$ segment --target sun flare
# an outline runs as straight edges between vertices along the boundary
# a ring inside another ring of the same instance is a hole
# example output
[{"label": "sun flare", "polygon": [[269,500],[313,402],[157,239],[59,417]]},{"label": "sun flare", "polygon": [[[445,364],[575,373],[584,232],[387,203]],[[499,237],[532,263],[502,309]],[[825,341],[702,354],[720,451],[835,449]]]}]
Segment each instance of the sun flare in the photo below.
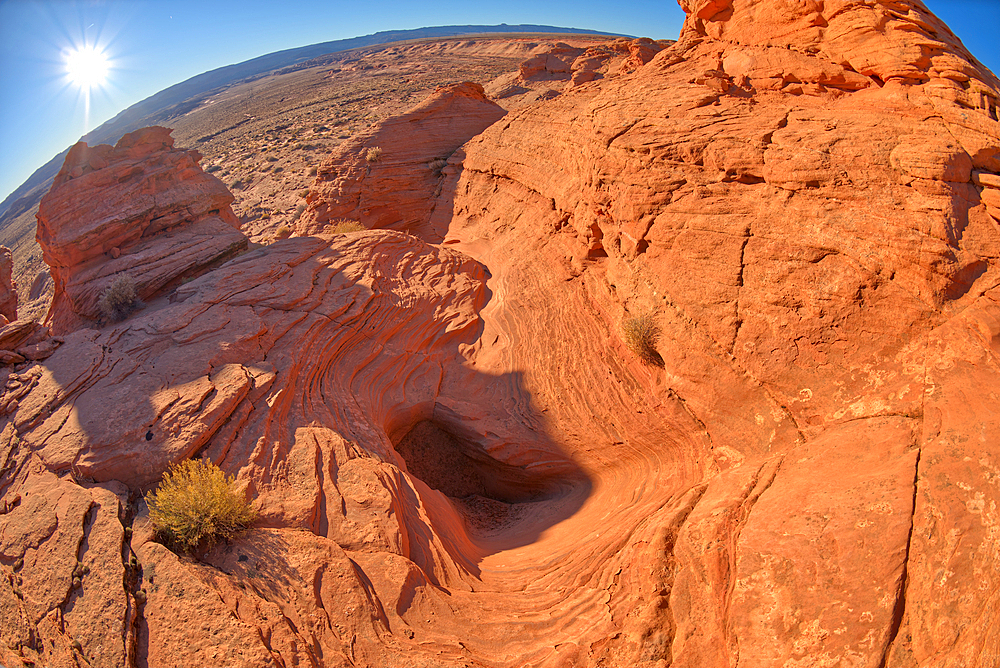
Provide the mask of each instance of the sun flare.
[{"label": "sun flare", "polygon": [[69,50],[64,56],[67,74],[71,82],[83,90],[101,86],[106,82],[109,66],[108,58],[104,52],[94,46],[86,46]]}]

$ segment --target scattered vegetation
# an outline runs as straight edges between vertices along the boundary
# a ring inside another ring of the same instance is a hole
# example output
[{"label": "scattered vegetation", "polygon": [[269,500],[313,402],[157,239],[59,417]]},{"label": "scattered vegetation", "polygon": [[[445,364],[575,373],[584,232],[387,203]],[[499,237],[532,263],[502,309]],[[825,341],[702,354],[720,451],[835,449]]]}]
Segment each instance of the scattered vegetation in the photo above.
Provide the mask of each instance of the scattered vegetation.
[{"label": "scattered vegetation", "polygon": [[306,205],[302,203],[297,205],[294,215],[293,213],[293,220],[298,220],[306,209]]},{"label": "scattered vegetation", "polygon": [[298,193],[299,198],[306,199],[309,193],[309,189],[304,189]]},{"label": "scattered vegetation", "polygon": [[368,149],[365,158],[367,162],[372,163],[376,163],[380,161],[382,156],[382,149],[379,147],[373,147]]},{"label": "scattered vegetation", "polygon": [[219,165],[210,165],[204,170],[208,173],[213,173],[222,170],[222,167]]},{"label": "scattered vegetation", "polygon": [[283,239],[287,238],[292,235],[293,230],[288,225],[283,225],[278,227],[274,234],[274,239]]},{"label": "scattered vegetation", "polygon": [[187,552],[192,551],[203,542],[210,545],[219,539],[229,539],[248,528],[256,518],[256,512],[243,493],[235,489],[233,478],[227,476],[210,461],[194,459],[184,461],[171,467],[157,488],[146,495],[150,519],[159,539],[172,549]]},{"label": "scattered vegetation", "polygon": [[107,289],[99,296],[97,306],[102,315],[108,320],[115,322],[123,320],[144,305],[138,298],[135,280],[127,274],[118,274]]},{"label": "scattered vegetation", "polygon": [[442,170],[447,163],[447,158],[436,158],[430,161],[427,165],[429,169],[433,172],[438,173]]},{"label": "scattered vegetation", "polygon": [[241,190],[244,186],[242,179],[235,179],[230,185],[230,190]]},{"label": "scattered vegetation", "polygon": [[330,223],[328,229],[333,234],[341,234],[353,232],[365,231],[367,228],[357,221],[343,218],[341,219],[336,219]]},{"label": "scattered vegetation", "polygon": [[623,333],[627,347],[648,365],[664,368],[664,361],[656,349],[661,334],[659,326],[651,313],[640,316],[626,316],[622,324]]}]

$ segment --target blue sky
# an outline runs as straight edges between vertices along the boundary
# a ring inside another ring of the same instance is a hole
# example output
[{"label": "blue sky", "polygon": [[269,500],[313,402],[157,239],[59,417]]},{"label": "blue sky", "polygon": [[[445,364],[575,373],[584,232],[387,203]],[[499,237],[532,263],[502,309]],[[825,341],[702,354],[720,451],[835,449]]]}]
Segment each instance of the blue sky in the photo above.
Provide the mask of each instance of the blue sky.
[{"label": "blue sky", "polygon": [[[466,0],[406,1],[402,0],[334,1],[185,0],[169,2],[154,0],[0,0],[0,201],[52,157],[121,110],[169,86],[206,71],[282,49],[363,35],[385,30],[461,24],[531,23],[590,29],[657,38],[676,38],[684,16],[674,0],[613,2],[600,0],[506,0],[502,2],[470,2]],[[929,8],[943,18],[979,59],[995,72],[1000,72],[1000,48],[996,47],[1000,23],[1000,0],[925,0]],[[62,52],[81,43],[99,43],[113,60],[108,85],[90,95],[89,110],[79,90],[66,81]]]}]

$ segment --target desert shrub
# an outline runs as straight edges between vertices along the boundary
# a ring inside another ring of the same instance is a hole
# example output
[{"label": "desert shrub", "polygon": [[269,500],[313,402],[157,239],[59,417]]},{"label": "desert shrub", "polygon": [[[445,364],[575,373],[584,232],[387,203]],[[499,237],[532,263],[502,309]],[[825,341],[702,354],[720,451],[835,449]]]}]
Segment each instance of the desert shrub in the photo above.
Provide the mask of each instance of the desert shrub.
[{"label": "desert shrub", "polygon": [[106,319],[117,322],[123,320],[143,306],[137,295],[135,280],[127,274],[118,274],[98,299],[97,306],[100,312]]},{"label": "desert shrub", "polygon": [[318,168],[314,166],[309,169],[308,175],[311,176],[316,176],[318,172]]},{"label": "desert shrub", "polygon": [[183,461],[171,467],[157,488],[146,495],[150,520],[160,540],[173,549],[183,551],[191,551],[203,541],[209,545],[220,539],[229,539],[249,527],[256,517],[256,512],[243,494],[234,488],[234,480],[209,461],[196,459]]},{"label": "desert shrub", "polygon": [[293,220],[298,220],[306,208],[305,204],[299,203],[296,208],[293,216]]},{"label": "desert shrub", "polygon": [[280,159],[274,156],[269,156],[265,159],[269,162],[276,162]]},{"label": "desert shrub", "polygon": [[290,236],[293,231],[288,225],[283,225],[278,227],[274,235],[275,239],[284,239]]},{"label": "desert shrub", "polygon": [[278,174],[276,173],[280,173],[284,171],[284,168],[280,166],[273,168],[273,173]]},{"label": "desert shrub", "polygon": [[233,190],[239,190],[243,188],[243,183],[242,179],[236,179],[230,184],[230,188]]},{"label": "desert shrub", "polygon": [[436,158],[429,162],[427,166],[431,171],[436,172],[440,172],[447,163],[447,158]]},{"label": "desert shrub", "polygon": [[380,161],[382,156],[382,149],[379,147],[373,147],[368,149],[365,158],[367,162],[372,163],[376,163]]},{"label": "desert shrub", "polygon": [[337,219],[332,221],[328,228],[331,233],[336,234],[341,234],[345,233],[363,231],[367,229],[360,222],[348,219]]},{"label": "desert shrub", "polygon": [[298,197],[304,199],[308,197],[309,191],[308,189],[304,189],[298,193]]},{"label": "desert shrub", "polygon": [[654,317],[650,314],[639,316],[626,316],[622,324],[623,333],[627,347],[648,365],[664,368],[664,361],[657,351],[656,346],[660,337],[660,329]]},{"label": "desert shrub", "polygon": [[208,173],[213,173],[222,170],[222,167],[219,165],[210,165],[204,170]]}]

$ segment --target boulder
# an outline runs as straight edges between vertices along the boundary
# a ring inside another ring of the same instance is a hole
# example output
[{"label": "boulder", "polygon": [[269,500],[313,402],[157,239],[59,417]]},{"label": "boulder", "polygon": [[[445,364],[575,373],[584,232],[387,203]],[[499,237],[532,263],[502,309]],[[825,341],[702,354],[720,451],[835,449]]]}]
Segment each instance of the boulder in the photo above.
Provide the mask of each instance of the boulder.
[{"label": "boulder", "polygon": [[47,320],[57,334],[69,331],[83,323],[104,318],[97,301],[118,275],[127,275],[133,280],[139,300],[151,299],[182,279],[191,278],[246,248],[247,240],[239,231],[239,222],[229,205],[235,200],[221,181],[200,169],[198,152],[174,149],[169,129],[151,126],[125,135],[115,146],[78,143],[70,151],[49,192],[43,198],[39,206],[37,238],[56,288]]}]

